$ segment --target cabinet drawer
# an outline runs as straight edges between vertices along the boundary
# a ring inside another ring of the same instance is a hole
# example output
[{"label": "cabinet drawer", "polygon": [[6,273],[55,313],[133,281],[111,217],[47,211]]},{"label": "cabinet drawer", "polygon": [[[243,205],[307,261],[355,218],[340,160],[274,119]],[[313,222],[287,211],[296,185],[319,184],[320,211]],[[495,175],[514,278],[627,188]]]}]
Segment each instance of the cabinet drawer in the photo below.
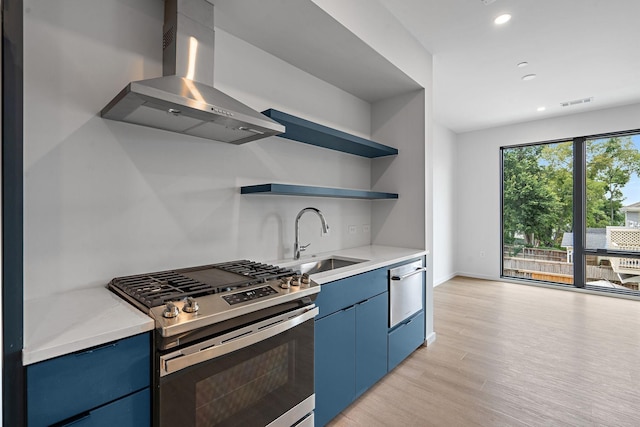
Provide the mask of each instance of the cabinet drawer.
[{"label": "cabinet drawer", "polygon": [[384,292],[387,290],[387,269],[377,269],[371,271],[336,281],[323,284],[316,300],[316,304],[319,308],[319,313],[318,318],[320,318]]},{"label": "cabinet drawer", "polygon": [[145,427],[151,425],[151,412],[150,389],[147,388],[94,410],[70,420],[66,423],[62,423],[62,427],[70,426],[75,427]]},{"label": "cabinet drawer", "polygon": [[399,325],[388,334],[388,370],[390,371],[394,368],[413,352],[417,348],[424,343],[425,331],[425,322],[424,311],[420,311],[417,315]]},{"label": "cabinet drawer", "polygon": [[101,346],[38,363],[27,367],[27,412],[29,426],[49,425],[82,413],[147,387],[150,385],[150,334],[146,333],[114,342]]}]

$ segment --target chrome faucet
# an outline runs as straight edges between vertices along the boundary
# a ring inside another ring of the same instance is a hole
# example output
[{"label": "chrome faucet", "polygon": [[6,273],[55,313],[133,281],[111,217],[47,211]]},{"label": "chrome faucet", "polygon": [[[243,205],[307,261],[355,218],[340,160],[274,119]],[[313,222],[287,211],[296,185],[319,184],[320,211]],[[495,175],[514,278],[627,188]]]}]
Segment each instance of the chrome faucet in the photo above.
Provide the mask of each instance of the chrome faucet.
[{"label": "chrome faucet", "polygon": [[322,233],[327,235],[329,227],[323,215],[319,209],[312,207],[308,207],[301,210],[297,215],[295,221],[295,231],[294,254],[294,260],[299,260],[301,252],[305,250],[310,244],[300,246],[299,242],[299,221],[302,216],[305,212],[315,212],[319,217],[321,221]]}]

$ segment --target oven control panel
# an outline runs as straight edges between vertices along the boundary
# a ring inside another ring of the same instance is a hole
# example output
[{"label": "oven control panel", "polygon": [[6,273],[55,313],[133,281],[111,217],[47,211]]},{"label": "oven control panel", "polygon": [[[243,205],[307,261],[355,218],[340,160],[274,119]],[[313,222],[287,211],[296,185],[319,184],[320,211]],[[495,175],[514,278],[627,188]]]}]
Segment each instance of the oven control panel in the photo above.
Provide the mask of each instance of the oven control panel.
[{"label": "oven control panel", "polygon": [[259,288],[235,293],[233,294],[222,296],[222,297],[229,305],[233,305],[248,301],[254,300],[271,295],[279,293],[270,286],[264,286]]}]

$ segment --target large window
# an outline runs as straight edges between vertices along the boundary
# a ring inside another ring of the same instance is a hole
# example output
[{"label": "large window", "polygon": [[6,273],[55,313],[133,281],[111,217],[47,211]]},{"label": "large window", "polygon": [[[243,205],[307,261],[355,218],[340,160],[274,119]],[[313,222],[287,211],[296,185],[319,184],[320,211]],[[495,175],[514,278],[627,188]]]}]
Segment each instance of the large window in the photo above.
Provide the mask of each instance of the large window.
[{"label": "large window", "polygon": [[502,276],[553,283],[558,285],[584,287],[626,294],[640,295],[637,288],[640,281],[640,131],[615,134],[576,138],[569,140],[502,148],[502,239],[503,245]]}]

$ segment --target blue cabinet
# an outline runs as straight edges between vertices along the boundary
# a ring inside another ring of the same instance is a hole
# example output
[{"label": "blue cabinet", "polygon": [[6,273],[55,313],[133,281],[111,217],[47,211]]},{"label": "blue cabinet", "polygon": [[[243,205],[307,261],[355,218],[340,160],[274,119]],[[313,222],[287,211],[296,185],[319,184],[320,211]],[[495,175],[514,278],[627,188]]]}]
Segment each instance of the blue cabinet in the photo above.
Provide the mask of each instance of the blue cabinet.
[{"label": "blue cabinet", "polygon": [[355,332],[356,354],[355,379],[355,397],[358,397],[387,373],[387,332],[388,292],[380,294],[356,305],[356,323]]},{"label": "blue cabinet", "polygon": [[388,371],[392,370],[415,350],[424,343],[425,335],[425,322],[424,311],[420,311],[410,318],[397,325],[389,332],[388,343]]},{"label": "blue cabinet", "polygon": [[146,388],[135,393],[117,400],[113,402],[84,413],[71,419],[59,426],[88,427],[129,427],[150,426],[151,422],[151,414],[149,409],[151,404],[150,397],[150,389]]},{"label": "blue cabinet", "polygon": [[413,259],[351,277],[324,284],[316,300],[319,311],[315,324],[315,385],[316,399],[315,420],[316,426],[323,426],[337,415],[421,345],[425,340],[424,288],[422,294],[423,308],[389,330],[389,315],[388,268],[396,267],[417,260]]},{"label": "blue cabinet", "polygon": [[323,285],[316,301],[320,312],[315,324],[315,388],[316,398],[315,423],[319,426],[324,425],[344,409],[365,391],[387,373],[387,340],[388,296],[386,282],[386,270],[380,269]]},{"label": "blue cabinet", "polygon": [[353,401],[354,395],[355,349],[354,341],[355,328],[355,306],[350,307],[317,320],[315,324],[315,387],[316,398],[315,421],[316,425],[321,426],[325,424]]},{"label": "blue cabinet", "polygon": [[147,333],[112,342],[105,345],[27,366],[26,372],[27,386],[27,417],[29,426],[47,426],[54,423],[81,425],[88,422],[92,425],[103,425],[99,420],[117,420],[118,427],[149,425],[150,411],[150,400],[148,390],[150,385],[151,371],[150,334]]}]

